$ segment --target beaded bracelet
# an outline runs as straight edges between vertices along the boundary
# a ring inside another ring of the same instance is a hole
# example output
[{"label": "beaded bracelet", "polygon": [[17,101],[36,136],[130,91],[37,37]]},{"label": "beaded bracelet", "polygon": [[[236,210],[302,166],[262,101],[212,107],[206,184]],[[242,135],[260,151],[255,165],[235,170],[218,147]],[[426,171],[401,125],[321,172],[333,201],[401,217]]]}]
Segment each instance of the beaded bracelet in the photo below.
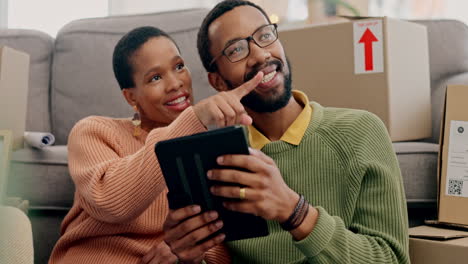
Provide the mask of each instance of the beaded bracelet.
[{"label": "beaded bracelet", "polygon": [[298,202],[295,207],[293,212],[289,218],[284,222],[279,224],[283,230],[290,231],[298,227],[304,220],[308,213],[309,209],[309,204],[305,199],[303,195],[302,196],[301,194]]}]

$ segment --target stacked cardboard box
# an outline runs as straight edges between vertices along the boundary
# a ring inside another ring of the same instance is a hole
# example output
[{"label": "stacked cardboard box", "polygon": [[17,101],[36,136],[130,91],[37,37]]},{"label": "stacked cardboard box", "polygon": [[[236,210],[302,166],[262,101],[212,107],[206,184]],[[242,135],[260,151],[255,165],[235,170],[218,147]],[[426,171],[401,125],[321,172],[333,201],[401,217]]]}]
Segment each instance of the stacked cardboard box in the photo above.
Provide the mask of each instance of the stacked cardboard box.
[{"label": "stacked cardboard box", "polygon": [[29,68],[29,55],[23,52],[4,46],[0,47],[0,129],[11,130],[13,138],[13,148],[19,148],[23,146],[23,137],[25,129],[26,121],[27,100],[28,92]]},{"label": "stacked cardboard box", "polygon": [[413,264],[458,263],[468,263],[468,103],[468,86],[456,85],[447,86],[441,129],[438,169],[438,220],[434,222],[444,228],[433,228],[426,226],[422,226],[410,229],[410,253]]},{"label": "stacked cardboard box", "polygon": [[420,226],[409,229],[410,239],[410,256],[412,264],[428,264],[457,263],[468,263],[468,232],[465,231],[455,230],[425,226]]},{"label": "stacked cardboard box", "polygon": [[439,181],[438,220],[441,222],[463,225],[468,225],[468,103],[468,86],[456,85],[447,87],[446,97],[443,118],[441,129],[438,173]]},{"label": "stacked cardboard box", "polygon": [[389,18],[370,18],[329,25],[303,27],[295,29],[280,29],[279,38],[284,46],[291,65],[294,88],[305,92],[309,98],[325,106],[363,109],[374,113],[381,118],[387,127],[392,141],[398,141],[419,139],[431,137],[431,111],[427,29],[422,25]]}]

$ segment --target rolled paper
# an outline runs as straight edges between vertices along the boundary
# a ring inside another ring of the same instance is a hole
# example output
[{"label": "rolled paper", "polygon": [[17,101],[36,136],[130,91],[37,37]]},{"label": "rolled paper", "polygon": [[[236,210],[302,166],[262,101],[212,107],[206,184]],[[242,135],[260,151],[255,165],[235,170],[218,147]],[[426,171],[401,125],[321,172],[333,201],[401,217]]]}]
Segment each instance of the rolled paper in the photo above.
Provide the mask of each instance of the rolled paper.
[{"label": "rolled paper", "polygon": [[34,148],[40,149],[49,146],[53,145],[55,141],[55,138],[53,134],[45,132],[25,132],[24,135],[25,142],[30,146]]}]

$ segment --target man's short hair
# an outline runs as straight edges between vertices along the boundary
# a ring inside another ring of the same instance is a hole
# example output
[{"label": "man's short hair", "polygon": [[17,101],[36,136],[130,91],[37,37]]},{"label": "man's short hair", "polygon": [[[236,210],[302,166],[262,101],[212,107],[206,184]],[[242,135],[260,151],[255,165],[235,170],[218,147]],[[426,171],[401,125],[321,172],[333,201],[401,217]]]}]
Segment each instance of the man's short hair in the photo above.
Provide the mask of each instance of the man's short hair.
[{"label": "man's short hair", "polygon": [[113,52],[113,70],[116,78],[121,89],[131,88],[135,86],[133,78],[133,70],[132,57],[139,48],[150,39],[156,37],[165,37],[172,41],[180,52],[179,48],[173,39],[165,32],[159,28],[148,26],[139,27],[132,30],[123,36],[116,45]]},{"label": "man's short hair", "polygon": [[221,16],[225,13],[235,8],[235,7],[247,5],[257,8],[265,17],[269,23],[271,23],[269,18],[265,11],[259,6],[251,2],[242,0],[226,0],[217,4],[207,15],[203,21],[199,30],[197,38],[197,46],[199,55],[204,67],[207,72],[215,72],[217,69],[217,65],[215,61],[210,67],[210,62],[212,61],[213,57],[210,52],[211,43],[208,36],[208,29],[212,22]]}]

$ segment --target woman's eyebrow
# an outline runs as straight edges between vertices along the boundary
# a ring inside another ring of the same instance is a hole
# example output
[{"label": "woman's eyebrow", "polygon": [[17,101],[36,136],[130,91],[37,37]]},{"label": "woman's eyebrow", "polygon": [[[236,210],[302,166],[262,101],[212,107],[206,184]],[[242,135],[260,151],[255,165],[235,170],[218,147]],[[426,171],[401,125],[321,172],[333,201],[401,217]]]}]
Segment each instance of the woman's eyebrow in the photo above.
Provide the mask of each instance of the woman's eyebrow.
[{"label": "woman's eyebrow", "polygon": [[158,65],[157,65],[153,67],[148,70],[144,75],[144,77],[146,77],[150,74],[160,69],[161,67]]}]

